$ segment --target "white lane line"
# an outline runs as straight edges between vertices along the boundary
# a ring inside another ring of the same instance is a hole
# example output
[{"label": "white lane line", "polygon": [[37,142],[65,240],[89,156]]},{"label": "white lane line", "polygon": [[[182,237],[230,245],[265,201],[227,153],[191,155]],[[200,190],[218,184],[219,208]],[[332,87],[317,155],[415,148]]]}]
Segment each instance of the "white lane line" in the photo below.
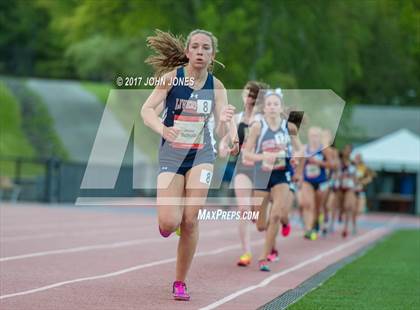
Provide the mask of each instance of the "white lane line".
[{"label": "white lane line", "polygon": [[[149,263],[138,265],[128,268],[109,273],[93,276],[73,279],[71,280],[60,282],[45,286],[34,289],[3,295],[0,296],[0,300],[19,296],[26,295],[48,290],[54,288],[70,284],[92,280],[96,280],[101,279],[117,276],[142,269],[165,264],[175,262],[177,257],[173,257],[173,258],[156,261]],[[200,257],[205,256],[216,255],[225,252],[241,248],[241,246],[236,244],[224,247],[209,251],[199,252],[195,255]],[[262,239],[254,241],[250,245],[255,245],[263,243],[265,241]]]},{"label": "white lane line", "polygon": [[[170,258],[172,259],[167,259],[139,265],[109,273],[95,276],[80,278],[75,279],[62,282],[55,283],[50,285],[29,290],[20,292],[3,295],[0,296],[0,300],[18,296],[26,295],[47,290],[69,284],[92,280],[107,278],[123,274],[145,268],[151,267],[168,263],[176,261],[176,258]],[[201,256],[216,255],[228,251],[240,248],[240,245],[232,245],[210,251],[204,252],[200,252],[196,253],[196,256]],[[369,235],[378,230],[387,230],[384,228],[377,228],[359,237],[336,248],[344,248],[355,242],[360,239],[365,238]],[[263,244],[264,238],[256,241],[251,242],[251,245]],[[303,267],[296,268],[297,266],[291,267],[293,268],[298,269]],[[281,273],[287,272],[286,270]],[[223,233],[227,233],[224,230]],[[303,264],[304,262],[300,264],[299,265]]]},{"label": "white lane line", "polygon": [[[156,227],[156,224],[147,225],[147,226],[141,224],[136,226],[123,228],[107,229],[106,227],[103,229],[98,229],[82,231],[74,232],[64,232],[46,233],[35,235],[34,234],[28,235],[19,236],[11,237],[6,236],[4,237],[0,236],[0,243],[4,243],[16,241],[23,241],[37,239],[44,239],[58,237],[64,237],[91,235],[98,235],[114,233],[119,232],[136,230],[140,231],[147,230],[151,228]],[[117,227],[126,226],[124,225],[119,225]]]},{"label": "white lane line", "polygon": [[320,260],[325,257],[340,251],[357,243],[373,235],[383,231],[387,231],[387,228],[379,227],[363,235],[336,247],[324,253],[318,255],[310,259],[304,261],[294,266],[272,275],[268,277],[259,283],[255,285],[250,286],[243,289],[235,292],[213,303],[199,309],[200,310],[207,310],[214,309],[244,294],[256,289],[264,287],[276,279]]},{"label": "white lane line", "polygon": [[[69,248],[67,248],[38,252],[6,257],[1,257],[0,262],[3,262],[44,256],[64,254],[97,250],[105,249],[118,248],[132,246],[141,244],[146,243],[166,242],[169,239],[158,238],[140,239],[126,240],[128,241],[92,245]],[[237,230],[235,229],[231,229],[229,230],[219,230],[202,234],[203,237],[216,236],[222,234],[230,233]]]},{"label": "white lane line", "polygon": [[23,241],[37,239],[44,239],[58,237],[70,237],[74,236],[97,235],[101,235],[105,234],[116,233],[126,231],[134,231],[136,230],[140,232],[144,229],[149,229],[157,225],[150,225],[148,226],[143,226],[123,228],[115,229],[91,230],[74,232],[67,232],[49,233],[34,235],[28,235],[12,237],[0,237],[0,243],[4,243],[16,241]]},{"label": "white lane line", "polygon": [[151,238],[149,239],[137,239],[105,244],[92,245],[70,248],[66,248],[62,249],[31,253],[13,256],[5,257],[0,258],[0,262],[3,262],[24,259],[52,255],[72,253],[90,251],[102,249],[118,248],[136,245],[144,243],[164,241],[160,238]]},{"label": "white lane line", "polygon": [[[151,199],[144,199],[140,200],[136,199],[124,199],[124,197],[78,197],[74,205],[81,206],[123,206],[154,207],[159,206],[155,198]],[[208,197],[206,201],[206,206],[216,207],[220,207],[228,205],[237,207],[237,199],[234,197]],[[175,196],[173,197],[162,197],[159,199],[161,205],[169,205],[178,206],[179,197]],[[190,198],[182,203],[185,205],[190,205],[194,206],[202,204],[202,198],[198,197],[188,197]],[[252,206],[261,204],[264,198],[251,197],[244,205]]]},{"label": "white lane line", "polygon": [[[7,227],[3,226],[1,229],[1,233],[7,233],[16,231],[31,230],[51,229],[57,228],[61,230],[63,228],[72,228],[70,229],[79,228],[115,228],[120,227],[127,224],[122,222],[120,223],[114,223],[110,222],[100,223],[101,219],[95,219],[91,218],[90,221],[83,222],[79,219],[75,219],[73,223],[68,221],[62,223],[44,224],[44,223],[32,225],[33,226],[27,225],[13,226]],[[54,221],[57,219],[52,219],[50,220]],[[130,224],[135,224],[134,222]],[[92,222],[95,221],[95,224]]]}]

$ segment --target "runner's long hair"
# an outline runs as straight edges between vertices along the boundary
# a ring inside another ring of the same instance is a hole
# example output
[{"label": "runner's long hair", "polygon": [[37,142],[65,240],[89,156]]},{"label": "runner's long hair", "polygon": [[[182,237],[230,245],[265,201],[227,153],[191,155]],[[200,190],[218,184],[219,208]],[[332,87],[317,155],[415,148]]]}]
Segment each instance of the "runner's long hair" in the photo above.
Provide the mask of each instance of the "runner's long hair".
[{"label": "runner's long hair", "polygon": [[[171,71],[180,66],[186,65],[189,61],[184,50],[188,49],[192,36],[196,34],[202,34],[206,35],[210,38],[212,43],[213,53],[216,54],[218,45],[217,38],[212,33],[205,30],[197,29],[190,32],[185,42],[182,36],[174,36],[173,34],[156,29],[155,32],[155,36],[151,36],[147,38],[147,45],[156,53],[148,57],[145,61],[146,63],[151,65],[154,69],[156,77],[160,77],[166,73]],[[208,71],[212,72],[213,68],[213,62],[208,66]],[[216,60],[213,60],[224,68],[224,65]]]},{"label": "runner's long hair", "polygon": [[256,96],[253,112],[254,115],[263,113],[262,112],[262,105],[264,101],[264,94],[265,90],[269,89],[269,85],[263,82],[252,80],[250,80],[245,84],[244,89],[249,90],[252,94]]}]

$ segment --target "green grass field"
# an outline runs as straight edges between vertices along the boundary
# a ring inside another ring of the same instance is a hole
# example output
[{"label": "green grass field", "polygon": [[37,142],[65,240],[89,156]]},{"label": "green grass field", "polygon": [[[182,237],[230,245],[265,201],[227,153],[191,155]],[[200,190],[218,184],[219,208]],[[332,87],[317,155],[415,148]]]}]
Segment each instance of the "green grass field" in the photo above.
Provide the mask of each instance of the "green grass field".
[{"label": "green grass field", "polygon": [[292,310],[303,309],[420,309],[420,230],[402,230],[393,234],[385,240],[381,242],[362,257],[349,264],[339,271],[322,285],[288,308]]}]

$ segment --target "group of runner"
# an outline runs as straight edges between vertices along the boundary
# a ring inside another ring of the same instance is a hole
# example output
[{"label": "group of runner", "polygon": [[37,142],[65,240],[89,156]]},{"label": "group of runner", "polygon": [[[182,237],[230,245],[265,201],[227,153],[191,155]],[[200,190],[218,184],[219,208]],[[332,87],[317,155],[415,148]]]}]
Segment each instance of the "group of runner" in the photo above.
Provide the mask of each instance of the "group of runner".
[{"label": "group of runner", "polygon": [[[277,260],[276,238],[279,232],[286,237],[291,231],[289,215],[293,202],[297,201],[304,226],[304,237],[310,240],[316,240],[319,233],[326,234],[334,231],[334,221],[338,218],[344,222],[342,236],[347,237],[350,219],[356,234],[356,220],[364,201],[363,188],[372,177],[360,157],[351,160],[351,146],[347,146],[340,152],[333,146],[330,132],[316,127],[309,128],[307,143],[303,144],[299,138],[298,132],[303,115],[286,109],[283,94],[280,88],[273,89],[264,83],[253,81],[246,83],[242,93],[243,111],[235,114],[235,108],[228,103],[226,90],[221,82],[210,72],[216,62],[217,40],[209,31],[195,30],[190,33],[185,42],[166,32],[157,31],[156,36],[148,38],[149,46],[157,53],[145,61],[154,67],[156,75],[164,81],[154,89],[142,107],[141,113],[144,123],[162,137],[159,152],[159,163],[160,167],[157,183],[158,229],[164,238],[175,232],[179,235],[175,281],[173,285],[173,297],[177,300],[190,300],[185,281],[192,262],[198,241],[198,212],[205,204],[212,177],[216,155],[223,157],[231,156],[230,161],[235,163],[233,182],[238,208],[241,213],[252,210],[259,214],[255,224],[258,231],[265,231],[265,245],[258,259],[258,268],[262,271],[270,271],[270,262]],[[239,235],[243,252],[236,265],[244,267],[251,265],[250,229],[254,222],[241,220],[239,224]],[[172,79],[183,80],[193,80],[194,84],[172,86]],[[216,148],[215,140],[220,140]]]},{"label": "group of runner", "polygon": [[363,162],[359,153],[352,159],[352,146],[348,144],[340,151],[333,145],[330,131],[312,127],[309,131],[308,144],[305,148],[303,179],[296,197],[301,215],[305,232],[304,237],[310,240],[316,240],[320,233],[324,236],[335,231],[335,222],[343,222],[343,228],[341,233],[344,238],[348,236],[350,220],[352,225],[352,234],[357,234],[357,218],[366,208],[365,187],[372,181],[374,174]]}]

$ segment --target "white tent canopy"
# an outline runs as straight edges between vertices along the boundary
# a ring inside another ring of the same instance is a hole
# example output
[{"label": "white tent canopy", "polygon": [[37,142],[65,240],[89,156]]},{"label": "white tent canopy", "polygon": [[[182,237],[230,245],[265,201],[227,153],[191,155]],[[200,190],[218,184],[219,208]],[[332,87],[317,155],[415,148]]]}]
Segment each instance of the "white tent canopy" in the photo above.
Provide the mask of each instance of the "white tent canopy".
[{"label": "white tent canopy", "polygon": [[390,172],[409,172],[417,174],[416,205],[416,213],[420,215],[420,139],[417,135],[406,129],[401,129],[374,141],[360,146],[355,149],[353,154],[360,153],[367,166],[374,170],[384,170]]},{"label": "white tent canopy", "polygon": [[354,150],[354,154],[360,153],[363,159],[363,160],[371,169],[378,170],[383,170],[391,172],[403,172],[401,171],[419,173],[420,171],[420,137],[406,129],[401,129],[399,130],[372,142],[359,146]]}]

